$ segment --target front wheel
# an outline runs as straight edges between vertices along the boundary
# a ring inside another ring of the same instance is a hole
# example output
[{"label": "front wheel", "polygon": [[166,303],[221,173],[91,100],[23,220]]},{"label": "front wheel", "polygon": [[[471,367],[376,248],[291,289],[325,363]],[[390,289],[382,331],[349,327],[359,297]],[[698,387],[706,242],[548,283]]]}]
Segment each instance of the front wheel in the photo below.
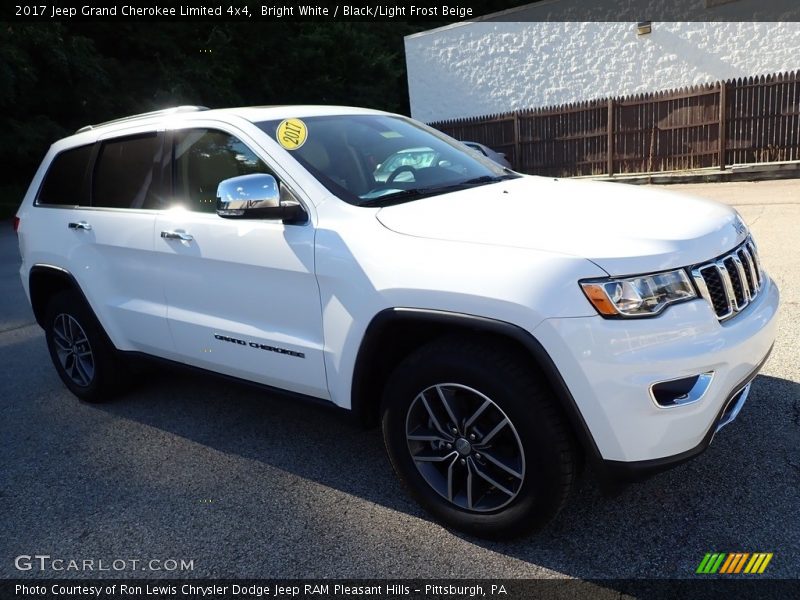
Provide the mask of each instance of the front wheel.
[{"label": "front wheel", "polygon": [[395,471],[421,505],[439,519],[459,530],[484,537],[497,538],[515,537],[541,528],[556,515],[567,498],[576,470],[576,454],[574,442],[547,386],[519,355],[505,347],[488,345],[469,339],[449,338],[436,341],[415,352],[400,364],[390,378],[384,392],[382,425],[386,448]]}]

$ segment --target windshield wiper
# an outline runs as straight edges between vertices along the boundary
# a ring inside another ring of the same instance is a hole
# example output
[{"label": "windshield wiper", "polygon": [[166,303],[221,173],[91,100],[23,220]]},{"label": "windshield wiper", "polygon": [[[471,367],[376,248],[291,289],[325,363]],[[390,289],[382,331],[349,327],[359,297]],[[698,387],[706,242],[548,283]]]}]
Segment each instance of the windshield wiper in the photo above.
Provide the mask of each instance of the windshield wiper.
[{"label": "windshield wiper", "polygon": [[437,193],[441,193],[463,189],[466,189],[471,187],[503,181],[514,178],[516,176],[506,175],[499,176],[485,175],[470,179],[434,188],[429,188]]},{"label": "windshield wiper", "polygon": [[486,175],[464,181],[453,185],[470,185],[486,183],[491,183],[497,181],[499,181],[504,178],[498,176],[494,176]]},{"label": "windshield wiper", "polygon": [[520,176],[512,172],[508,172],[507,174],[494,176],[492,175],[486,175],[470,179],[454,184],[446,188],[455,187],[477,185],[504,181],[516,178]]},{"label": "windshield wiper", "polygon": [[486,175],[446,185],[433,187],[423,187],[400,190],[380,196],[362,201],[360,206],[375,205],[379,205],[386,201],[387,205],[416,199],[431,195],[435,195],[469,188],[475,186],[498,182],[519,177],[515,174],[510,174],[499,176]]},{"label": "windshield wiper", "polygon": [[376,205],[386,202],[390,204],[423,197],[426,195],[438,192],[440,188],[410,188],[386,194],[372,198],[362,200],[359,206]]}]

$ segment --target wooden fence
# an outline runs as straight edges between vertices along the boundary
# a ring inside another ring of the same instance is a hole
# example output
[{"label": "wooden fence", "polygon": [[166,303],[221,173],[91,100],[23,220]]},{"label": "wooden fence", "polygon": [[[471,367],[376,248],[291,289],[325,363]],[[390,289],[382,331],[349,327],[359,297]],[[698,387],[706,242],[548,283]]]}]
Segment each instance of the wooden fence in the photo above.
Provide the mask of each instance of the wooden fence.
[{"label": "wooden fence", "polygon": [[734,164],[800,160],[800,72],[732,80],[662,92],[588,101],[554,107],[522,110],[503,114],[432,123],[434,127],[460,140],[477,141],[506,154],[515,169],[525,173],[560,176],[653,172],[727,166]]}]

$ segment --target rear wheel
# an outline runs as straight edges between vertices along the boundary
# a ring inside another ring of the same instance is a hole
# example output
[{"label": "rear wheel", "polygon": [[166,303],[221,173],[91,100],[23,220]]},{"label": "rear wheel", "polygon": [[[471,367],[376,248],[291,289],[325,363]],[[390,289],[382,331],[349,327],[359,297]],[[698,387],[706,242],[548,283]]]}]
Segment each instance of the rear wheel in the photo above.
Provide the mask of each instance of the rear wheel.
[{"label": "rear wheel", "polygon": [[45,332],[48,349],[57,372],[64,383],[77,397],[90,402],[101,402],[111,398],[119,389],[122,371],[118,363],[116,352],[89,308],[79,294],[73,291],[63,291],[54,296],[48,305],[45,316]]},{"label": "rear wheel", "polygon": [[438,518],[457,529],[483,537],[504,538],[519,536],[541,528],[556,515],[566,500],[576,472],[576,450],[571,434],[555,404],[549,388],[517,354],[501,346],[490,346],[469,338],[446,338],[432,343],[415,352],[400,364],[387,382],[383,398],[382,419],[384,439],[391,462],[399,477],[422,506]]}]

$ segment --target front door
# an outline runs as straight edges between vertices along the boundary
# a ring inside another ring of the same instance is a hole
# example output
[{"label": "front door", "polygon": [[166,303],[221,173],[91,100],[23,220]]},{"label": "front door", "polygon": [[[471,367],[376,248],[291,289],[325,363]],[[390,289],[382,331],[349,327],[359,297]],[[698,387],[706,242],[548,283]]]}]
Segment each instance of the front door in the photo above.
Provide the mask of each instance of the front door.
[{"label": "front door", "polygon": [[[155,222],[155,244],[166,297],[168,322],[179,358],[186,363],[249,380],[322,398],[328,398],[323,356],[320,296],[314,272],[314,224],[285,225],[281,221],[224,219],[216,215],[216,188],[223,179],[251,173],[275,174],[241,137],[218,129],[178,129],[172,135],[172,206],[160,213]],[[285,193],[291,192],[277,178]]]}]

